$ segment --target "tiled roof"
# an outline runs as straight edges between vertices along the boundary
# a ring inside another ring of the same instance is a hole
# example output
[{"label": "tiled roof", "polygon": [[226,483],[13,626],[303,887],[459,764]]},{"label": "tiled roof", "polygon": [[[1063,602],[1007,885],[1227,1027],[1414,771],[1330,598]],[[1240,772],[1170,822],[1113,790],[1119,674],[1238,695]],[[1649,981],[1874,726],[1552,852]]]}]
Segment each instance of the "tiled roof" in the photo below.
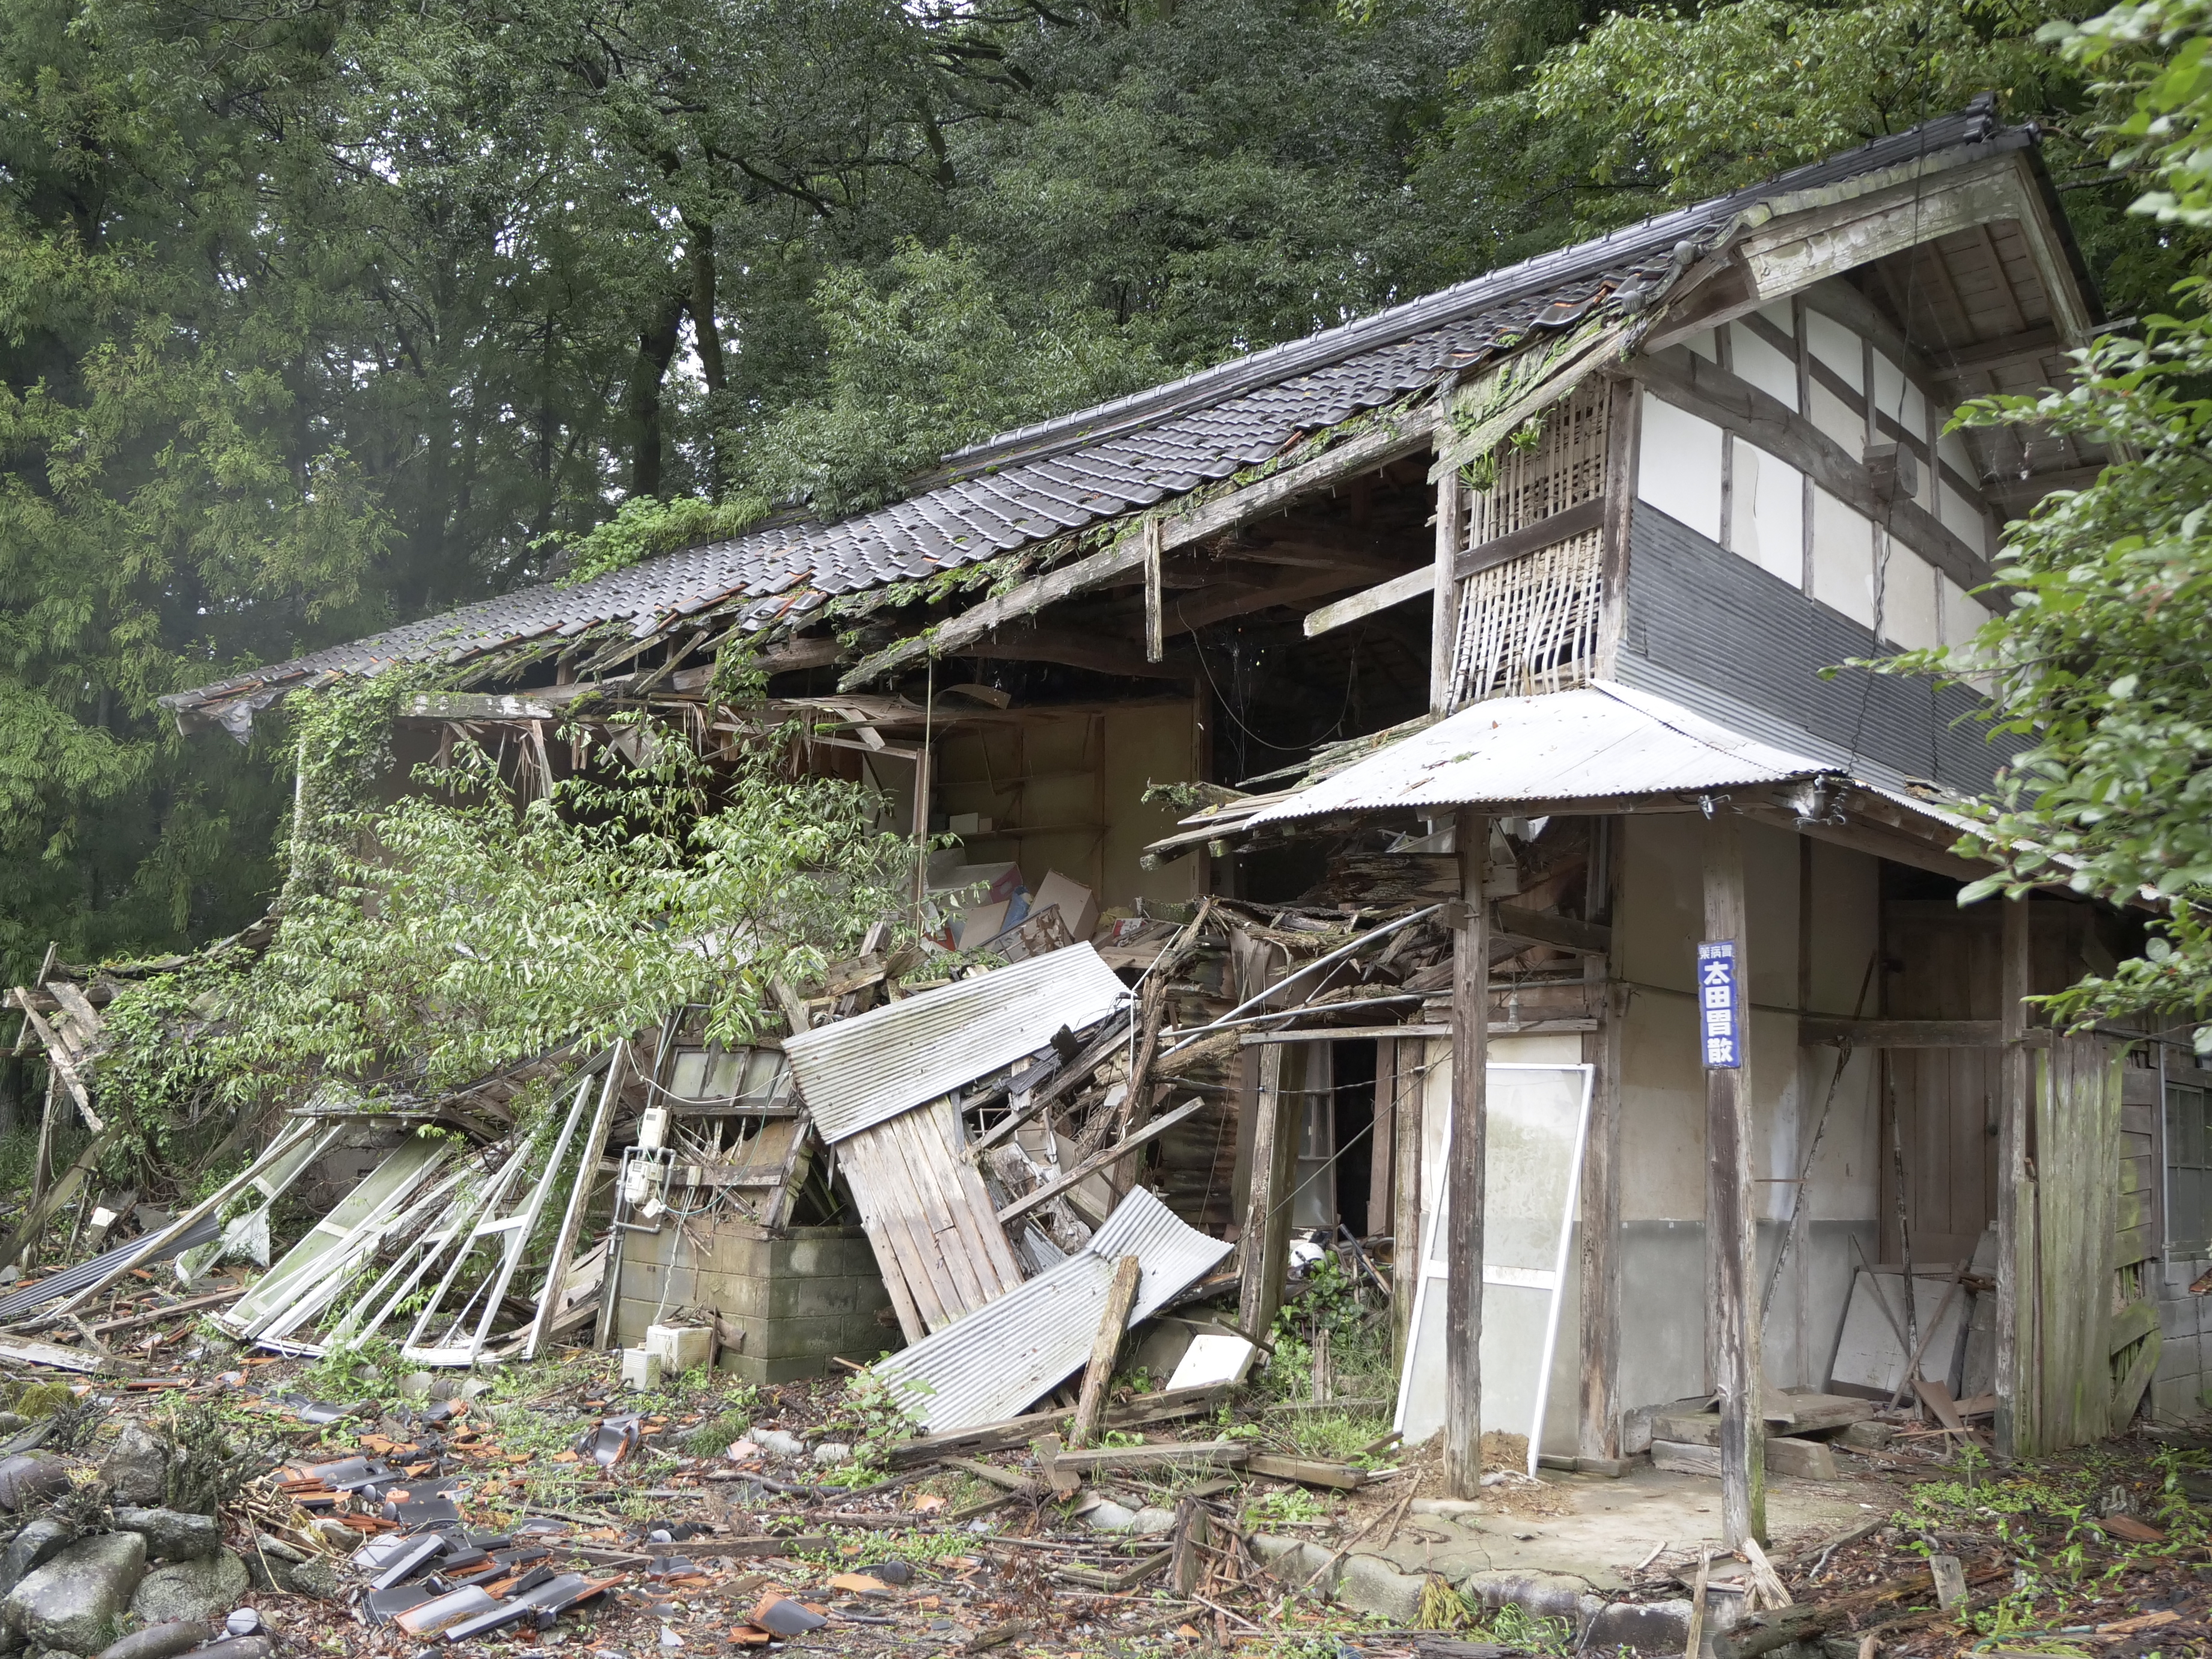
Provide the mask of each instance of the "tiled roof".
[{"label": "tiled roof", "polygon": [[320,676],[373,672],[398,661],[457,661],[618,626],[641,640],[672,621],[714,610],[751,629],[793,623],[838,596],[951,570],[1139,509],[1270,459],[1298,438],[1407,397],[1517,343],[1532,329],[1566,327],[1601,307],[1650,297],[1746,213],[1778,197],[1860,181],[1923,160],[1969,161],[2034,142],[2032,130],[2001,130],[1984,110],[1967,110],[1780,176],[1766,184],[1674,212],[1137,394],[1014,432],[954,455],[900,501],[835,523],[792,520],[657,558],[570,586],[530,586],[163,699],[181,714],[206,718],[234,702],[242,715],[285,690]]}]

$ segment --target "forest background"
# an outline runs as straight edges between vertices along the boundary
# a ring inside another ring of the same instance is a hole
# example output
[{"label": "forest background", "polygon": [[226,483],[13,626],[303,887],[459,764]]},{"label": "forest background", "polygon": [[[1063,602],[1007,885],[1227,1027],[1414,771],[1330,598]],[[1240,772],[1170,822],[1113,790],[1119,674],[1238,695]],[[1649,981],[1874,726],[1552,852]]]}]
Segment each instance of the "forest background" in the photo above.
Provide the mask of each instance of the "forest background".
[{"label": "forest background", "polygon": [[2039,36],[2074,12],[2027,3],[1820,5],[1784,0],[1613,13],[1583,0],[1254,0],[1064,4],[1033,0],[449,0],[365,1],[15,0],[0,11],[0,969],[19,983],[50,945],[74,962],[201,944],[258,915],[276,888],[292,758],[283,738],[182,739],[154,701],[162,693],[501,591],[620,563],[798,504],[830,516],[872,503],[959,444],[1307,332],[1998,93],[2004,118],[2044,125],[2047,157],[2112,315],[2161,311],[2203,250],[2188,213],[2128,213],[2143,186],[2116,137],[2160,25],[2100,36],[2105,59]]}]

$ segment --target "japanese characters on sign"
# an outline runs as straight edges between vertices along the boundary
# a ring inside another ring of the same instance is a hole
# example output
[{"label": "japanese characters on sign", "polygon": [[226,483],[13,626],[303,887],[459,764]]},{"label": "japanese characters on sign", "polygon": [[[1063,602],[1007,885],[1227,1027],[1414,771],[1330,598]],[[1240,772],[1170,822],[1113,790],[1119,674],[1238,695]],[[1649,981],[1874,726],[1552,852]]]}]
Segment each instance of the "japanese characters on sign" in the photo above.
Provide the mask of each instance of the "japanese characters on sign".
[{"label": "japanese characters on sign", "polygon": [[1742,1066],[1741,1018],[1736,941],[1702,941],[1698,947],[1697,987],[1703,1066],[1707,1068],[1739,1068]]}]

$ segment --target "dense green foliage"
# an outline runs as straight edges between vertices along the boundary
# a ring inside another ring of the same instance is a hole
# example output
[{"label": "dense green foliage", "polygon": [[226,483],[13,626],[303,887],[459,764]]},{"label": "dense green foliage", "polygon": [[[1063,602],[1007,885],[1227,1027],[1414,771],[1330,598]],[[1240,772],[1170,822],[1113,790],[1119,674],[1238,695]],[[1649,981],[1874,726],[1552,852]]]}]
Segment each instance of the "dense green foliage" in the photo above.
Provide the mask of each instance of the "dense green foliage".
[{"label": "dense green foliage", "polygon": [[[293,738],[275,720],[252,750],[173,733],[153,702],[159,693],[526,581],[588,574],[791,508],[834,514],[884,498],[948,450],[999,429],[1292,336],[1999,91],[2004,115],[2044,121],[2062,187],[2116,309],[2152,310],[2199,245],[2185,198],[2162,224],[2120,211],[2136,186],[2106,173],[2095,132],[2132,97],[2095,53],[2154,60],[2166,14],[2086,36],[2070,54],[2036,44],[2047,0],[1772,1],[1605,12],[1594,0],[1009,0],[988,8],[933,0],[544,0],[521,9],[474,0],[252,0],[216,11],[173,0],[21,0],[0,17],[0,963],[17,977],[56,939],[68,959],[172,948],[237,927],[276,889]],[[459,846],[495,828],[461,817],[437,827]]]},{"label": "dense green foliage", "polygon": [[[2206,672],[2206,641],[2212,636],[2212,328],[2202,306],[2209,272],[2201,263],[2136,338],[2109,337],[2082,356],[2084,371],[2073,387],[2041,397],[1991,399],[1967,412],[1973,423],[2036,423],[2110,448],[2117,459],[2090,489],[2056,495],[2009,532],[2000,577],[2018,587],[2012,611],[1986,625],[1971,649],[1973,661],[1993,674],[2003,720],[2028,741],[1977,841],[2009,866],[1974,892],[2054,879],[2118,904],[2154,894],[2167,907],[2145,956],[2071,988],[2057,1006],[2075,1019],[2154,1008],[2188,1021],[2212,1012],[2212,684]],[[2150,0],[2054,33],[2069,59],[2100,75],[2112,94],[2129,100],[2114,165],[2146,183],[2136,210],[2186,240],[2212,229],[2211,8],[2200,0]],[[2212,1049],[2212,1026],[2198,1027],[2198,1045]]]},{"label": "dense green foliage", "polygon": [[742,1042],[760,1025],[775,978],[804,985],[908,896],[911,845],[876,830],[878,801],[863,787],[831,779],[786,776],[767,750],[709,776],[682,744],[663,743],[611,782],[573,780],[515,811],[484,750],[462,745],[444,769],[418,769],[415,790],[388,801],[393,676],[371,685],[301,698],[309,765],[284,892],[285,924],[265,953],[204,958],[125,991],[111,1007],[108,1024],[119,1037],[101,1073],[107,1099],[128,1113],[137,1144],[118,1155],[171,1160],[194,1139],[192,1127],[276,1098],[296,1099],[323,1077],[360,1096],[425,1097],[574,1042],[586,1053],[657,1024],[666,1008],[690,1001],[712,1005],[716,1035]]},{"label": "dense green foliage", "polygon": [[[160,693],[565,570],[606,568],[793,502],[830,513],[884,497],[903,475],[988,432],[1328,323],[1462,272],[1411,178],[1478,30],[1444,0],[1355,8],[1277,0],[975,7],[875,0],[543,0],[522,9],[471,0],[257,1],[213,9],[172,0],[21,0],[0,18],[0,962],[16,977],[56,939],[66,960],[175,946],[242,923],[276,885],[287,739],[243,754],[217,736],[180,740],[152,702]],[[627,520],[574,548],[626,503]]]}]

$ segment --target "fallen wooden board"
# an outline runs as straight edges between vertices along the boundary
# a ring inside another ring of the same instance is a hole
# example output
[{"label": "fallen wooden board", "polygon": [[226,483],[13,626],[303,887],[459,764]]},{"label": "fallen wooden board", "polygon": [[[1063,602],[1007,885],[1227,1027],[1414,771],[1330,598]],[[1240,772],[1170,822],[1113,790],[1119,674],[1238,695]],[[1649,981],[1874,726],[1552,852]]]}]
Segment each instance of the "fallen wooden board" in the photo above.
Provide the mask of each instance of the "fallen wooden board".
[{"label": "fallen wooden board", "polygon": [[0,1362],[42,1365],[88,1373],[112,1365],[116,1362],[87,1351],[21,1338],[0,1341]]},{"label": "fallen wooden board", "polygon": [[[1823,1443],[1795,1439],[1788,1437],[1770,1437],[1765,1443],[1766,1468],[1770,1473],[1815,1480],[1833,1480],[1840,1477],[1832,1449]],[[1717,1444],[1654,1438],[1651,1448],[1652,1463],[1657,1468],[1717,1478],[1721,1472]]]},{"label": "fallen wooden board", "polygon": [[1060,1451],[1055,1461],[1059,1469],[1092,1472],[1103,1469],[1133,1469],[1156,1468],[1186,1462],[1212,1462],[1230,1466],[1246,1464],[1251,1454],[1248,1444],[1235,1440],[1193,1443],[1175,1442],[1133,1447]]},{"label": "fallen wooden board", "polygon": [[1247,1458],[1244,1466],[1248,1474],[1343,1490],[1353,1490],[1364,1483],[1365,1473],[1354,1466],[1338,1462],[1301,1459],[1257,1453]]},{"label": "fallen wooden board", "polygon": [[[1049,1431],[1073,1414],[1066,1409],[1054,1409],[904,1442],[891,1447],[886,1454],[888,1463],[896,1467],[943,1458],[949,1454],[969,1454],[1027,1446],[1038,1434]],[[1103,1422],[1108,1429],[1128,1430],[1178,1417],[1211,1412],[1228,1394],[1226,1385],[1211,1384],[1138,1396],[1119,1406],[1108,1407]]]}]

